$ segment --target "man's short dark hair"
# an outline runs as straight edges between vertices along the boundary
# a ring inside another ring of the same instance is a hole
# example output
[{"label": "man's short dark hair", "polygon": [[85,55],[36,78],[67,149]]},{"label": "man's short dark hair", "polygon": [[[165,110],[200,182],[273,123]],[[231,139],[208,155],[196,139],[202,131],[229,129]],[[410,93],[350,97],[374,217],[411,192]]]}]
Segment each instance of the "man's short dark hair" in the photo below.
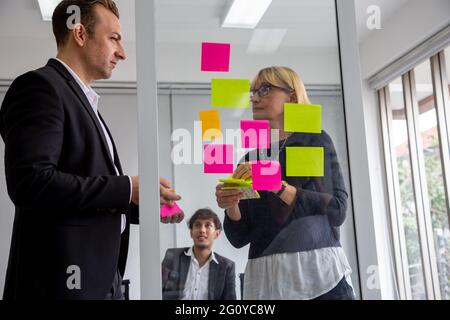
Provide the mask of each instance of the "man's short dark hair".
[{"label": "man's short dark hair", "polygon": [[203,208],[196,211],[190,218],[188,223],[189,229],[193,229],[193,225],[197,220],[201,220],[212,219],[214,223],[216,229],[221,230],[222,230],[222,225],[220,220],[216,213],[211,210],[211,209],[207,208]]},{"label": "man's short dark hair", "polygon": [[56,41],[58,49],[66,43],[70,31],[67,26],[67,21],[73,13],[67,13],[67,8],[73,5],[80,8],[80,22],[86,29],[89,36],[93,35],[95,27],[97,21],[97,17],[94,8],[97,5],[101,5],[112,12],[119,18],[119,12],[114,0],[64,0],[59,3],[54,12],[52,18],[52,23],[53,31]]}]

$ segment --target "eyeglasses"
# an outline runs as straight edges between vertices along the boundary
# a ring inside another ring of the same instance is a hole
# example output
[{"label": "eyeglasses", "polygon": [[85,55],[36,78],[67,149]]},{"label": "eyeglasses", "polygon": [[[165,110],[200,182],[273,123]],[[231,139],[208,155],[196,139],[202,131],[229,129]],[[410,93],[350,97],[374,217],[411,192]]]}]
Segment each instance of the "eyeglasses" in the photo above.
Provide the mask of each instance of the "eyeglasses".
[{"label": "eyeglasses", "polygon": [[284,91],[288,93],[291,93],[293,90],[277,86],[266,84],[262,84],[258,89],[254,89],[250,91],[250,98],[253,98],[254,95],[258,94],[259,97],[263,97],[268,95],[271,89],[276,88]]}]

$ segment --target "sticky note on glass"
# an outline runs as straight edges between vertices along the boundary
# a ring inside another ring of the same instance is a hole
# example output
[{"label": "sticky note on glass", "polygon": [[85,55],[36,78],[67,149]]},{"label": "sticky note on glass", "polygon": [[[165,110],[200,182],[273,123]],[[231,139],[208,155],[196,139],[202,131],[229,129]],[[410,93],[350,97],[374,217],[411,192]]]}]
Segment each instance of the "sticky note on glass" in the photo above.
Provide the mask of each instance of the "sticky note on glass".
[{"label": "sticky note on glass", "polygon": [[204,146],[204,173],[233,173],[233,145],[229,144],[208,144]]},{"label": "sticky note on glass", "polygon": [[172,215],[178,214],[183,212],[181,208],[174,202],[173,204],[172,202],[172,207],[167,204],[162,205],[160,208],[160,215],[162,218],[167,217],[174,216]]},{"label": "sticky note on glass", "polygon": [[247,148],[270,149],[270,127],[269,120],[241,120],[240,124],[241,132],[241,144],[243,148]]},{"label": "sticky note on glass", "polygon": [[249,108],[250,104],[250,80],[234,79],[218,79],[212,79],[211,87],[212,103],[212,107],[219,107],[242,108]]},{"label": "sticky note on glass", "polygon": [[201,68],[201,71],[229,72],[230,56],[230,44],[224,43],[213,43],[204,42],[202,45]]},{"label": "sticky note on glass", "polygon": [[218,110],[204,110],[199,112],[199,117],[202,124],[202,137],[203,141],[212,141],[215,139],[221,138],[222,136],[220,121],[219,114]]},{"label": "sticky note on glass", "polygon": [[324,177],[324,147],[286,147],[286,175],[290,177]]},{"label": "sticky note on glass", "polygon": [[284,106],[284,130],[287,132],[293,132],[316,133],[321,133],[322,129],[322,109],[321,105],[305,104],[294,104],[286,103]]},{"label": "sticky note on glass", "polygon": [[279,161],[253,161],[252,164],[252,190],[281,190],[281,169]]}]

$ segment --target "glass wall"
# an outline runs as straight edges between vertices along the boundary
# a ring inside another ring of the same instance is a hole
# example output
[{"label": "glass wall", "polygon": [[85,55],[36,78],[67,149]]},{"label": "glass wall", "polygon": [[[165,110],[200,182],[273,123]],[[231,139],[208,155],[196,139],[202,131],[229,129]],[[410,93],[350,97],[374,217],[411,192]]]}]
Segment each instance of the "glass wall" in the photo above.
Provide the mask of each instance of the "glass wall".
[{"label": "glass wall", "polygon": [[[311,103],[321,105],[322,126],[332,139],[342,173],[342,177],[348,196],[345,222],[340,228],[339,238],[353,272],[347,281],[352,283],[355,293],[359,298],[359,285],[347,151],[347,146],[341,83],[335,5],[335,1],[287,0],[273,1],[255,28],[223,28],[222,21],[230,7],[218,0],[156,0],[157,76],[159,88],[159,114],[160,164],[160,171],[168,178],[182,199],[177,203],[185,213],[185,221],[176,225],[163,225],[161,231],[161,256],[167,258],[171,248],[182,248],[187,255],[193,254],[189,249],[195,246],[195,240],[187,223],[194,212],[202,208],[209,208],[218,215],[222,224],[225,219],[225,212],[217,205],[215,193],[218,180],[225,178],[229,175],[205,173],[203,151],[206,142],[202,140],[202,133],[199,112],[214,110],[218,112],[223,143],[233,145],[234,169],[245,153],[239,137],[240,120],[253,120],[251,104],[244,108],[215,108],[212,104],[212,79],[235,79],[251,81],[262,68],[273,66],[286,66],[297,72],[305,84]],[[232,245],[223,230],[214,242],[212,247],[214,252],[235,262],[235,282],[237,299],[242,298],[244,274],[248,263],[249,246],[237,247]],[[202,71],[202,43],[230,44],[229,70],[225,71]],[[169,277],[184,284],[190,269],[178,270],[163,270],[163,287]],[[186,297],[182,289],[178,294],[178,298]],[[237,130],[238,134],[226,135]],[[166,147],[171,140],[171,148]]]}]

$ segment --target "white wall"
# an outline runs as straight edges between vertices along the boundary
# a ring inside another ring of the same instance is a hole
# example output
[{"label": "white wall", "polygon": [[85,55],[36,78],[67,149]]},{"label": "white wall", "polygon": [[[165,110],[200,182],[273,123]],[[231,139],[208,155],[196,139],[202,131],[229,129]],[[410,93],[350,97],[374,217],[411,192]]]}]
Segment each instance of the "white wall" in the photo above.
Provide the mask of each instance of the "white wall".
[{"label": "white wall", "polygon": [[[321,48],[300,49],[281,48],[276,55],[246,55],[244,46],[233,47],[231,59],[231,72],[233,77],[252,78],[260,68],[270,65],[287,65],[298,71],[306,84],[333,84],[340,83],[340,75],[337,48]],[[21,37],[17,38],[2,37],[2,49],[0,53],[0,79],[13,79],[24,72],[44,66],[49,58],[56,56],[56,47],[53,40]],[[181,56],[178,47],[160,42],[157,47],[157,78],[159,82],[210,82],[211,78],[215,76],[223,77],[224,73],[205,73],[199,72],[200,45],[185,45]],[[110,81],[129,81],[136,82],[136,55],[135,42],[124,42],[127,55],[127,60],[120,62]]]},{"label": "white wall", "polygon": [[[116,89],[114,95],[103,90],[96,90],[101,97],[99,103],[99,110],[104,118],[112,134],[117,147],[124,173],[124,174],[132,176],[138,175],[138,159],[137,154],[138,150],[137,141],[137,104],[136,93],[124,93],[123,90]],[[130,279],[130,299],[140,299],[140,278],[139,255],[139,226],[131,225],[128,258],[124,279]]]},{"label": "white wall", "polygon": [[363,79],[366,79],[400,57],[450,23],[450,1],[446,0],[410,0],[384,23],[381,26],[381,30],[372,30],[367,38],[360,45],[361,69]]},{"label": "white wall", "polygon": [[394,271],[392,243],[389,237],[389,213],[383,151],[383,143],[381,133],[380,115],[376,92],[369,87],[367,79],[388,65],[440,30],[450,22],[450,0],[433,0],[429,1],[417,0],[410,0],[384,23],[381,30],[372,30],[369,35],[360,45],[360,59],[362,78],[362,91],[364,102],[365,131],[368,148],[369,170],[370,182],[372,193],[374,218],[373,218],[377,248],[378,266],[381,293],[383,299],[397,299],[398,295],[394,280]]},{"label": "white wall", "polygon": [[187,44],[182,46],[182,55],[180,55],[180,45],[172,45],[160,42],[157,46],[157,71],[158,81],[163,82],[210,82],[213,77],[231,77],[250,79],[262,68],[273,65],[283,65],[291,67],[299,73],[305,83],[311,84],[333,84],[340,83],[340,74],[337,47],[315,48],[302,49],[296,48],[281,47],[275,54],[265,55],[248,55],[245,51],[247,47],[241,46],[232,46],[230,61],[230,74],[207,72],[200,72],[200,67],[201,48],[200,44],[194,45]]}]

